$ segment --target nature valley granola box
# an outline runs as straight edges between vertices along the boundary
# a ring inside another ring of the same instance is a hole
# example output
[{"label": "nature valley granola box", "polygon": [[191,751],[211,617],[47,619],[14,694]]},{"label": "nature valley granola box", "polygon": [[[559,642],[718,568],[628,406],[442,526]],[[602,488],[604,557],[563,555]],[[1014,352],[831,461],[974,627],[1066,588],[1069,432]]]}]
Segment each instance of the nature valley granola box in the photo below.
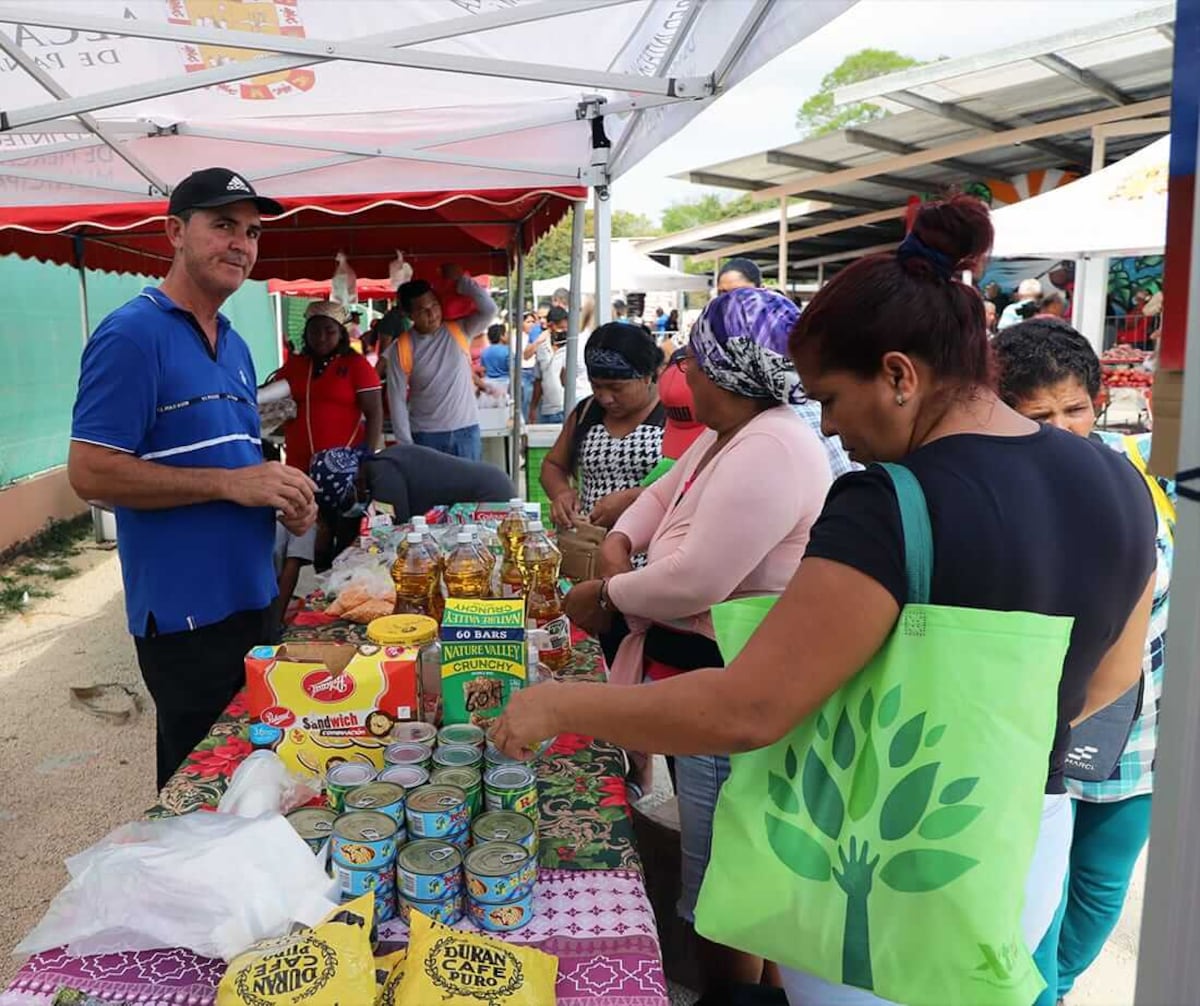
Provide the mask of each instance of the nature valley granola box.
[{"label": "nature valley granola box", "polygon": [[382,770],[385,750],[395,722],[418,719],[421,705],[417,647],[325,643],[254,647],[246,657],[246,702],[251,717],[284,730],[276,752],[291,769],[322,776],[330,766],[345,761],[362,761]]},{"label": "nature valley granola box", "polygon": [[526,673],[524,601],[520,599],[505,600],[446,598],[441,634],[442,687],[445,724],[472,723],[487,729],[504,708],[511,693],[525,686]]}]

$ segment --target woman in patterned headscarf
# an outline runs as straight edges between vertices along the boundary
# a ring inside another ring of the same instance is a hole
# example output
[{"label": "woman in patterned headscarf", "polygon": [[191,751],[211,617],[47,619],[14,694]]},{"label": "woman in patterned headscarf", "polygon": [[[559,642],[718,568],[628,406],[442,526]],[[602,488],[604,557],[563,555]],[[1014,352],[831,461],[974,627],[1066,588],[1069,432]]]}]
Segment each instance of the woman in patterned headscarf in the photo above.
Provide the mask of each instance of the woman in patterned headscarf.
[{"label": "woman in patterned headscarf", "polygon": [[[620,685],[667,678],[699,668],[723,666],[709,613],[712,605],[743,595],[780,594],[795,572],[831,481],[829,463],[817,436],[788,405],[798,396],[798,376],[787,354],[788,337],[799,312],[784,295],[762,289],[737,289],[717,297],[707,306],[691,334],[689,344],[671,365],[682,368],[693,396],[695,417],[707,427],[667,474],[644,491],[618,521],[602,547],[602,579],[580,584],[566,598],[571,620],[591,631],[601,631],[616,612],[624,613],[630,628],[611,670],[610,681]],[[688,756],[675,759],[682,846],[682,894],[677,910],[690,923],[711,845],[712,819],[720,786],[730,770],[728,757]],[[701,954],[708,992],[716,994],[731,982],[759,983],[765,967],[760,959],[708,943]],[[630,556],[645,551],[646,567],[634,571]]]}]

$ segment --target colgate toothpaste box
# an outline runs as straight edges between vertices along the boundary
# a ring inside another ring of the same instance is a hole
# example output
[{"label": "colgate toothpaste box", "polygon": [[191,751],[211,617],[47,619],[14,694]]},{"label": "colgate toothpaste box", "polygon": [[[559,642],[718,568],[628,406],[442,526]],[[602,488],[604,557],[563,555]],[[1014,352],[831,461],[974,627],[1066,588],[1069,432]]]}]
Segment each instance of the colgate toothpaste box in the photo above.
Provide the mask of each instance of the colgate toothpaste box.
[{"label": "colgate toothpaste box", "polygon": [[284,730],[276,752],[292,771],[322,776],[330,766],[342,761],[361,761],[382,770],[385,750],[395,722],[420,719],[421,702],[417,647],[326,643],[254,647],[245,657],[247,707],[252,717]]}]

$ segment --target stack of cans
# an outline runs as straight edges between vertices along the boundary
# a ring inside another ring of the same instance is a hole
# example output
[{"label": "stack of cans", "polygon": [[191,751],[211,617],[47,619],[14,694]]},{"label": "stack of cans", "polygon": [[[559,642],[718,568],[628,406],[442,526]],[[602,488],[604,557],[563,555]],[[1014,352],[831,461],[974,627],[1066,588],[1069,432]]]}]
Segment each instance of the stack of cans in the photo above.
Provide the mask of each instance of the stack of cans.
[{"label": "stack of cans", "polygon": [[407,840],[406,827],[406,791],[403,786],[388,781],[376,781],[350,791],[344,798],[344,805],[347,813],[358,811],[374,811],[385,814],[397,824],[396,847],[402,846]]},{"label": "stack of cans", "polygon": [[444,924],[451,925],[460,920],[464,914],[462,852],[449,843],[436,839],[418,839],[404,846],[396,857],[396,878],[398,893],[398,916],[407,924],[414,909]]},{"label": "stack of cans", "polygon": [[537,830],[530,818],[517,812],[503,810],[487,812],[474,819],[471,826],[472,836],[472,844],[476,846],[491,842],[513,843],[519,845],[536,858],[538,850],[538,839]]},{"label": "stack of cans", "polygon": [[305,806],[295,809],[286,815],[287,820],[315,854],[319,854],[330,838],[338,814],[328,807]]},{"label": "stack of cans", "polygon": [[337,814],[344,812],[344,798],[348,792],[375,780],[377,774],[374,767],[363,762],[342,762],[329,768],[326,774],[326,800],[330,808]]},{"label": "stack of cans", "polygon": [[380,811],[354,811],[340,816],[334,825],[330,842],[331,869],[336,880],[341,900],[347,901],[374,890],[376,923],[382,923],[394,917],[396,908],[395,896],[397,839],[400,834],[396,820]]},{"label": "stack of cans", "polygon": [[527,849],[515,843],[495,841],[476,845],[463,857],[467,894],[467,913],[471,920],[483,930],[493,932],[507,932],[523,927],[533,916],[533,892],[537,874],[537,862]]},{"label": "stack of cans", "polygon": [[435,838],[451,844],[463,851],[469,843],[470,835],[469,830],[470,814],[466,791],[457,786],[428,784],[413,792],[408,799],[406,811],[408,831],[414,838]]},{"label": "stack of cans", "polygon": [[477,748],[482,755],[486,741],[486,734],[482,728],[474,724],[465,723],[444,726],[437,734],[438,746],[454,746],[463,745]]},{"label": "stack of cans", "polygon": [[438,729],[431,724],[419,721],[406,721],[397,723],[392,727],[391,738],[393,742],[418,743],[433,749],[438,737]]},{"label": "stack of cans", "polygon": [[450,785],[459,787],[466,793],[470,818],[474,820],[482,811],[482,780],[479,768],[467,766],[468,767],[449,767],[435,768],[430,778],[431,782],[436,785]]},{"label": "stack of cans", "polygon": [[387,746],[384,751],[384,759],[387,766],[416,766],[429,773],[432,766],[432,749],[427,745],[415,742],[396,742]]}]

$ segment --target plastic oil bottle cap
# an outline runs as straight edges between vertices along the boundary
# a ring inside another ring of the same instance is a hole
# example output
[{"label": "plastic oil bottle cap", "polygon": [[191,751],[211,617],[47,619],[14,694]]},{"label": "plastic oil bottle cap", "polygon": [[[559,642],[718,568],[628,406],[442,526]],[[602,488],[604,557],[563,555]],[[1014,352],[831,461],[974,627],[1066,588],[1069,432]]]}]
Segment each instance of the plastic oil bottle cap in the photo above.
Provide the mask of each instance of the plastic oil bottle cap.
[{"label": "plastic oil bottle cap", "polygon": [[419,544],[423,541],[423,537],[419,532],[413,531],[406,534],[406,539],[409,544]]},{"label": "plastic oil bottle cap", "polygon": [[539,519],[531,522],[529,526],[529,531],[534,532],[544,532],[544,527],[542,521]]},{"label": "plastic oil bottle cap", "polygon": [[421,515],[417,515],[412,518],[411,522],[414,528],[427,528],[427,520],[425,516]]},{"label": "plastic oil bottle cap", "polygon": [[472,541],[472,535],[470,531],[464,528],[457,533],[456,539],[456,543],[461,544],[470,544]]}]

